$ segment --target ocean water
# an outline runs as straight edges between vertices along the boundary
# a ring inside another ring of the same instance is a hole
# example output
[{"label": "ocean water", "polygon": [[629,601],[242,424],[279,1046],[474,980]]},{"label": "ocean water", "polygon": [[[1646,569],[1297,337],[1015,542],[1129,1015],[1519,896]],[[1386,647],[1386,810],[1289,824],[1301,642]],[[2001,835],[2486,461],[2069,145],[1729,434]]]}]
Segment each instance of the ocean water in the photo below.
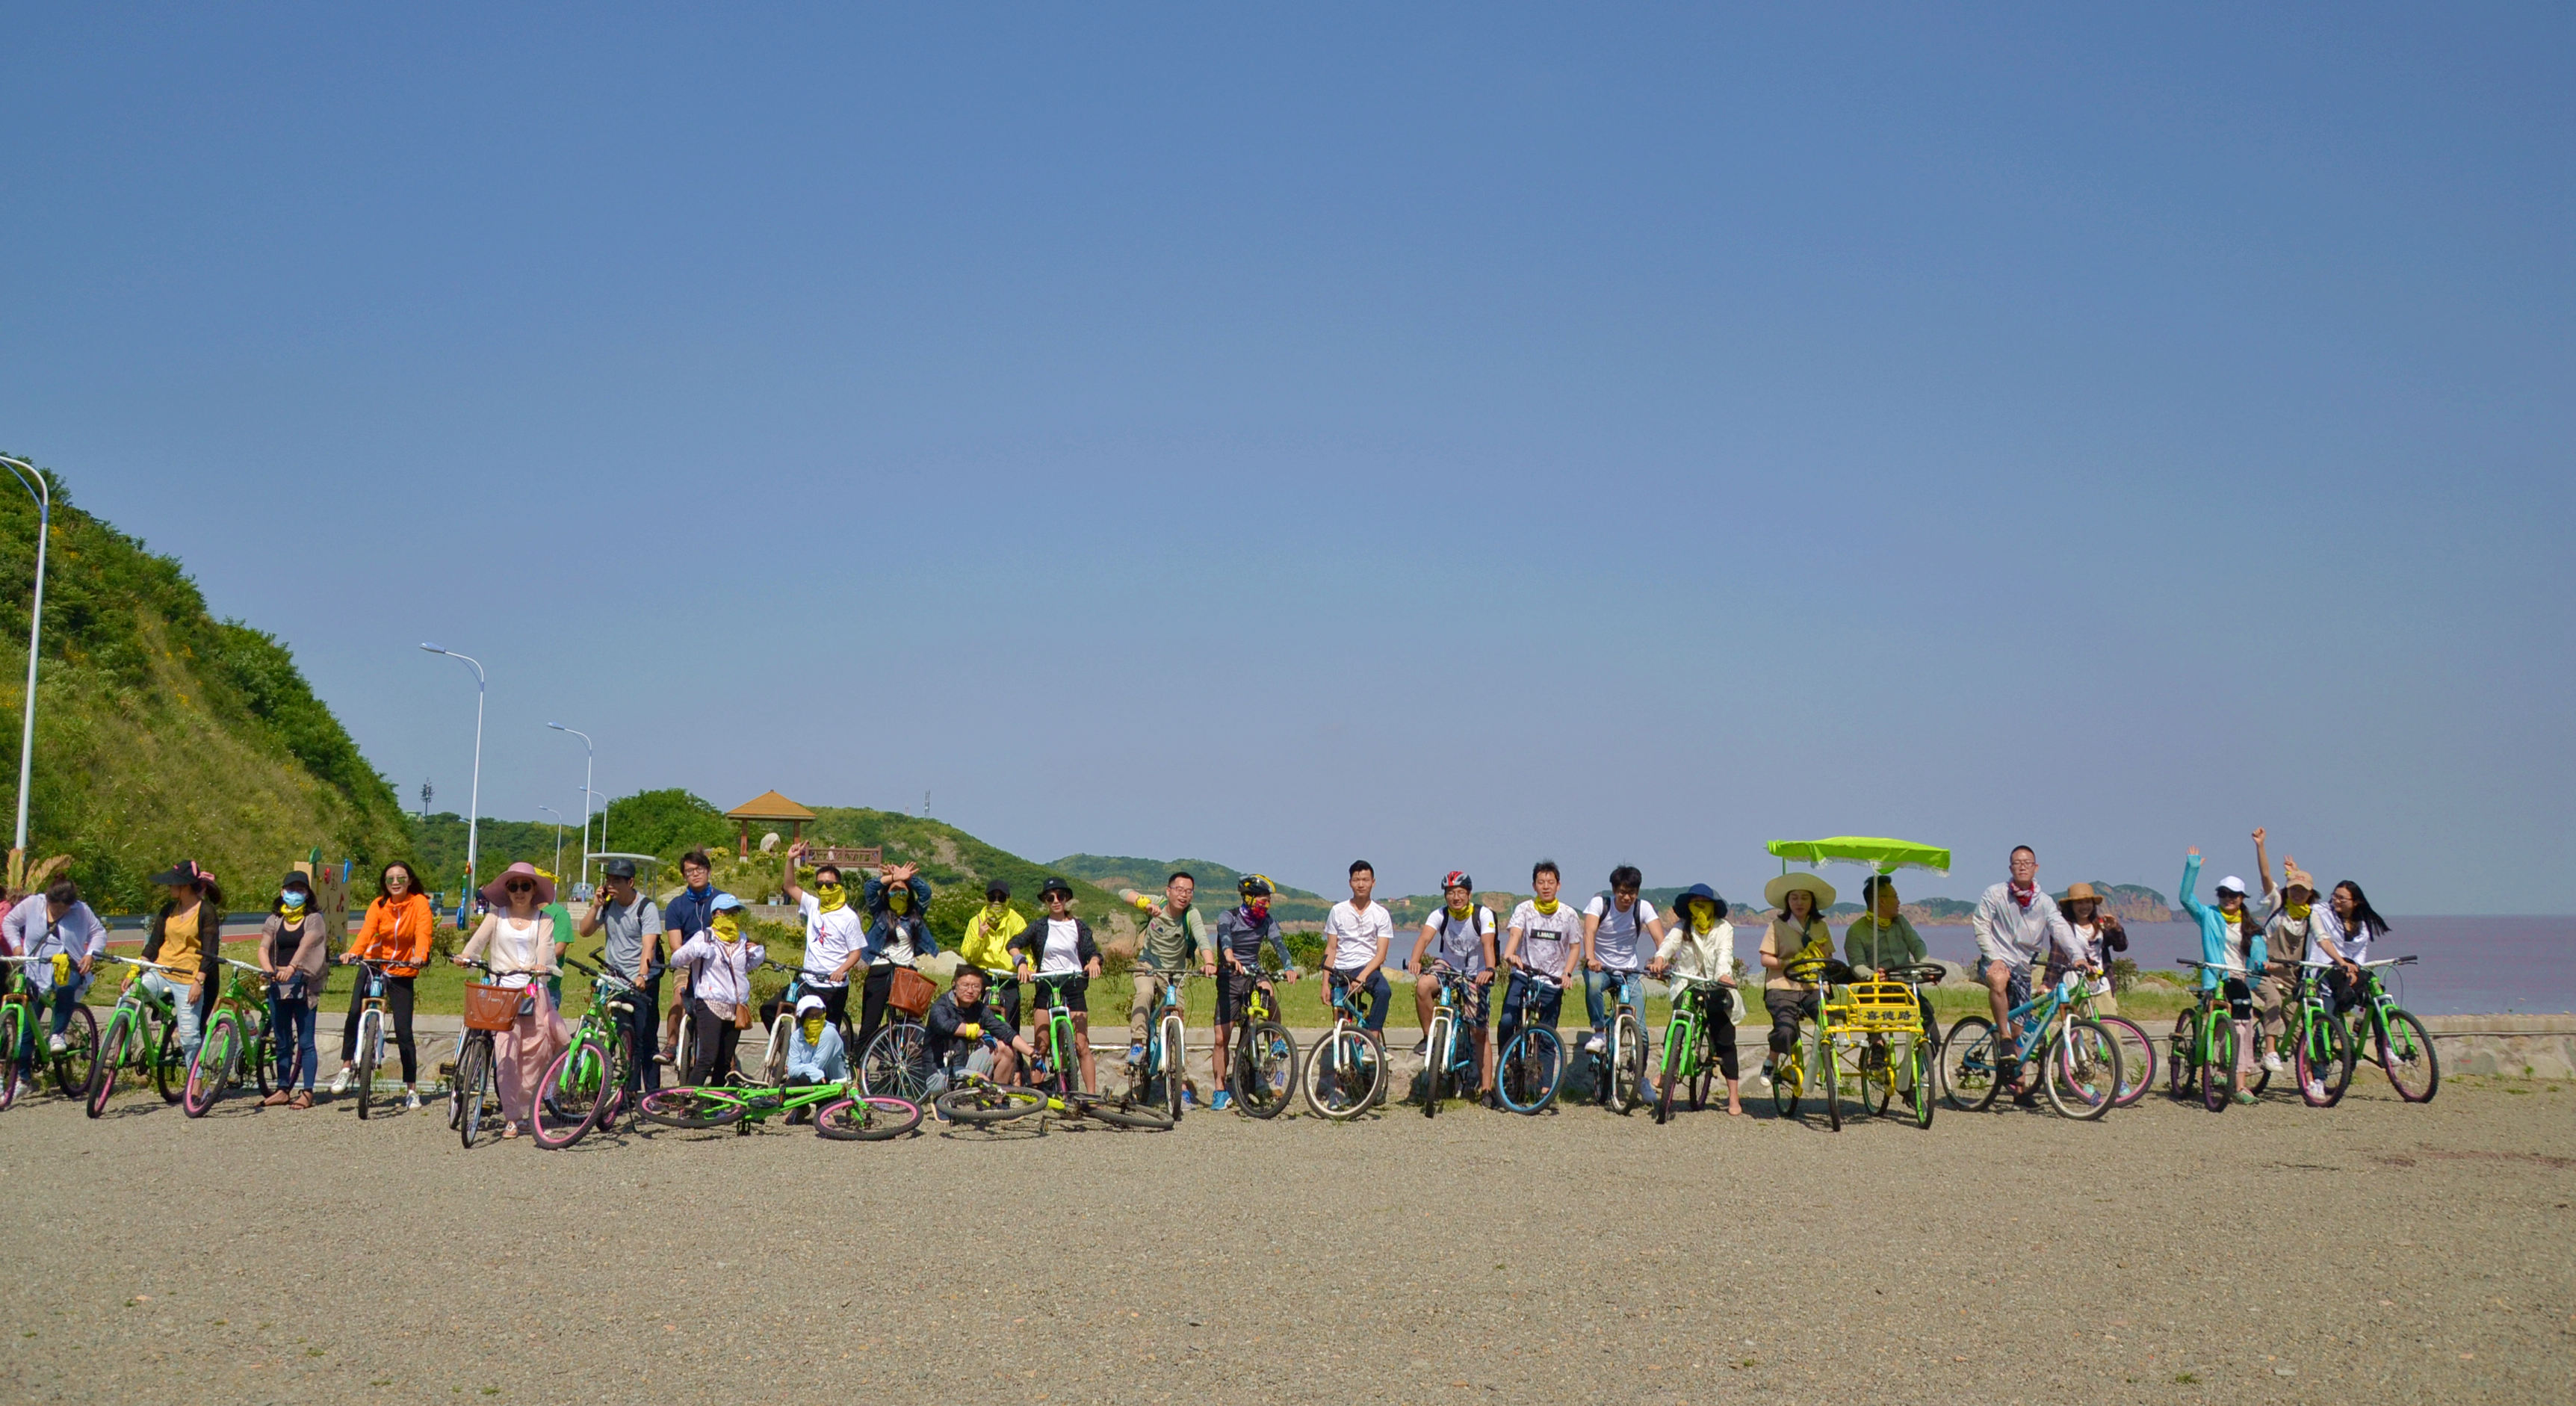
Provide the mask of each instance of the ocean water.
[{"label": "ocean water", "polygon": [[[2412,966],[2390,969],[2389,983],[2403,1005],[2421,1015],[2576,1012],[2576,917],[2391,916],[2391,931],[2373,944],[2372,959],[2410,955],[2422,959]],[[2200,956],[2199,927],[2187,923],[2129,924],[2130,950],[2125,954],[2145,970],[2183,971],[2172,964]],[[1966,926],[1931,926],[1920,929],[1934,959],[1962,963],[1974,956],[1974,938]]]}]

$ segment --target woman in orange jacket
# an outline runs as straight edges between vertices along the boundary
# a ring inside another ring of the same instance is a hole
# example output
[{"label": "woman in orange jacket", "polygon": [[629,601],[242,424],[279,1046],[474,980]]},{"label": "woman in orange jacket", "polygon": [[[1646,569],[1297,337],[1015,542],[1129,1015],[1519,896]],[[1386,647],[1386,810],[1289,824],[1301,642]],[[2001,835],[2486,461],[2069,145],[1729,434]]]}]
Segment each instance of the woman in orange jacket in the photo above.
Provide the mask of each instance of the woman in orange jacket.
[{"label": "woman in orange jacket", "polygon": [[[363,924],[340,961],[348,964],[370,959],[387,963],[383,993],[399,1047],[405,1106],[416,1110],[421,1104],[416,1090],[417,1060],[413,1029],[414,979],[430,956],[436,918],[428,896],[409,862],[398,860],[386,865],[380,877],[379,896],[370,903]],[[368,984],[363,978],[354,985],[343,1033],[342,1066],[329,1087],[334,1095],[347,1092],[352,1076],[359,1019]]]}]

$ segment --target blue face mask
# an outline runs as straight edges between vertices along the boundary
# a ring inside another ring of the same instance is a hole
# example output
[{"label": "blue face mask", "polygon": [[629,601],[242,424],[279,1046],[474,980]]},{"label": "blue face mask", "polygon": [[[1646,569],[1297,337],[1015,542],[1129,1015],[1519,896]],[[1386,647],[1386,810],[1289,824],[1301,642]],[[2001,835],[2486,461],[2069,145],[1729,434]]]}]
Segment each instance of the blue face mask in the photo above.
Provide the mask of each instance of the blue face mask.
[{"label": "blue face mask", "polygon": [[290,912],[300,910],[306,905],[306,894],[299,890],[284,890],[281,894],[281,905]]}]

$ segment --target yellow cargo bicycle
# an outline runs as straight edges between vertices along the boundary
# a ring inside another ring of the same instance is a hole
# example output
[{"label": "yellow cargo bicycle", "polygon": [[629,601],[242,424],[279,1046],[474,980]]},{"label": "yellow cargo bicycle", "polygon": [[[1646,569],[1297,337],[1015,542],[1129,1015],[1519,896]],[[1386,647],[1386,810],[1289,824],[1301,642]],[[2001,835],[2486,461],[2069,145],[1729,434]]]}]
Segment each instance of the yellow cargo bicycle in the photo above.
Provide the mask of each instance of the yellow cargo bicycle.
[{"label": "yellow cargo bicycle", "polygon": [[1899,980],[1857,979],[1846,965],[1828,958],[1808,957],[1791,961],[1781,969],[1790,979],[1818,985],[1818,1016],[1811,1035],[1803,1035],[1771,1076],[1775,1109],[1784,1117],[1795,1116],[1806,1084],[1817,1084],[1830,1129],[1840,1131],[1842,1088],[1850,1086],[1863,1113],[1884,1115],[1894,1102],[1900,1069],[1904,1072],[1908,1107],[1919,1127],[1928,1127],[1932,1119],[1931,1054],[1915,986]]}]

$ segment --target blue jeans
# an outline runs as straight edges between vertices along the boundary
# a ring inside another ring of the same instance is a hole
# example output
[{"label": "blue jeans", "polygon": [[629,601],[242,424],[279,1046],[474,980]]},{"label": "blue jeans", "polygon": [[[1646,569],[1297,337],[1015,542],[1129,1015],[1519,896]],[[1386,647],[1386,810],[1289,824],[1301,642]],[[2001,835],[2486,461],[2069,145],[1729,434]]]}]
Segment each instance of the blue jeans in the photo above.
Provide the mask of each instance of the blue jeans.
[{"label": "blue jeans", "polygon": [[637,992],[629,993],[625,998],[632,1008],[617,1017],[612,1026],[630,1042],[637,1058],[628,1078],[628,1090],[650,1092],[660,1089],[659,1067],[655,1059],[660,1033],[659,977],[655,977]]},{"label": "blue jeans", "polygon": [[1621,989],[1630,1003],[1636,1008],[1640,1021],[1644,1018],[1644,1001],[1641,971],[1588,970],[1584,972],[1587,1013],[1591,1028],[1597,1032],[1606,1032],[1611,1011],[1616,1003],[1608,994],[1615,988]]},{"label": "blue jeans", "polygon": [[[1391,995],[1390,985],[1382,969],[1374,974],[1366,990],[1368,1005],[1364,1020],[1364,1027],[1371,1032],[1383,1032]],[[1334,971],[1330,973],[1333,991],[1351,983],[1354,973]]]},{"label": "blue jeans", "polygon": [[[76,979],[55,985],[47,996],[40,998],[50,1013],[48,1036],[59,1036],[67,1029],[72,1008],[79,1003],[83,983],[74,974]],[[31,1064],[35,1061],[36,1034],[31,1022],[17,1055],[20,1062]]]},{"label": "blue jeans", "polygon": [[309,1093],[314,1087],[317,1064],[315,1003],[311,999],[283,997],[273,985],[269,1001],[270,1033],[278,1065],[278,1089],[283,1092],[297,1085]]},{"label": "blue jeans", "polygon": [[1540,1023],[1554,1031],[1560,1018],[1563,995],[1562,987],[1545,985],[1534,980],[1528,972],[1515,969],[1510,975],[1505,1000],[1498,1015],[1497,1036],[1506,1045],[1520,1026],[1520,1012],[1525,995],[1533,999],[1535,1013]]}]

